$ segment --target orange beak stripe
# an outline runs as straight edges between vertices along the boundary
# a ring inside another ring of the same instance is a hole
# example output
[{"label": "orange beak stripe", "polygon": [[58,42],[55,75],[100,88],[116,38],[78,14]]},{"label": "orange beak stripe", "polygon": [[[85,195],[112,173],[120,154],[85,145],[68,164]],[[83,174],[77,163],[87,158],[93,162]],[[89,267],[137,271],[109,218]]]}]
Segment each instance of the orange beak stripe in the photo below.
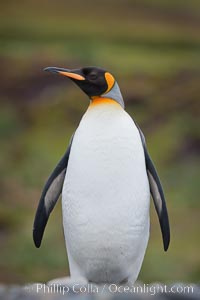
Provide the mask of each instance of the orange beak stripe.
[{"label": "orange beak stripe", "polygon": [[86,79],[82,76],[78,74],[69,72],[62,71],[58,71],[59,74],[66,76],[73,79],[80,80],[84,80]]}]

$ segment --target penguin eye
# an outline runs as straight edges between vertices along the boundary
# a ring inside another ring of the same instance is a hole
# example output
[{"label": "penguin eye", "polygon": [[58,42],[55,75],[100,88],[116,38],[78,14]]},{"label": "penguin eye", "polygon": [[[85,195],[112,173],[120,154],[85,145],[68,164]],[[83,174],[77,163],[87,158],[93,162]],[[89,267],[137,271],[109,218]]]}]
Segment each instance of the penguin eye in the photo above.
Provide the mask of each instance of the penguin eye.
[{"label": "penguin eye", "polygon": [[95,73],[91,73],[89,76],[90,81],[91,80],[93,80],[97,79],[97,74]]}]

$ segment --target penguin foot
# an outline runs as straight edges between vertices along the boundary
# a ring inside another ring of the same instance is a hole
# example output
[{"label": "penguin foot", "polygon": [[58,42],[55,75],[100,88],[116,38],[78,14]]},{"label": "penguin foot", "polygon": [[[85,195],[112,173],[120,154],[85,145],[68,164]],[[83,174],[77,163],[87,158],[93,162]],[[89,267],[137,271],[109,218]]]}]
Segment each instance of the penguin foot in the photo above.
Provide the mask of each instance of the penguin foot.
[{"label": "penguin foot", "polygon": [[55,285],[62,286],[66,286],[70,288],[71,289],[77,284],[84,286],[85,285],[88,283],[87,279],[83,277],[72,277],[66,276],[68,277],[64,277],[53,279],[48,282],[47,281],[47,286],[51,286]]}]

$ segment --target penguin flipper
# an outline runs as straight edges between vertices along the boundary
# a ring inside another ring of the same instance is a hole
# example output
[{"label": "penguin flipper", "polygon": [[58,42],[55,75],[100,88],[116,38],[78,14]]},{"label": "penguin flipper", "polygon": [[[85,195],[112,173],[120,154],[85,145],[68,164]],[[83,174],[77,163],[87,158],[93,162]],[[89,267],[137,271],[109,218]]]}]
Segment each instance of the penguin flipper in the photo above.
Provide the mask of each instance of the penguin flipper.
[{"label": "penguin flipper", "polygon": [[72,136],[70,143],[66,152],[62,158],[59,162],[47,181],[42,192],[38,207],[36,213],[34,221],[33,230],[33,239],[36,247],[38,248],[40,247],[44,232],[48,219],[62,191],[65,175],[68,163],[73,137]]},{"label": "penguin flipper", "polygon": [[146,166],[147,172],[150,188],[151,195],[153,199],[155,208],[158,216],[162,234],[164,249],[166,252],[168,248],[170,241],[170,228],[168,214],[164,194],[160,180],[155,167],[147,150],[145,139],[143,134],[139,127],[138,128],[141,138],[144,150]]}]

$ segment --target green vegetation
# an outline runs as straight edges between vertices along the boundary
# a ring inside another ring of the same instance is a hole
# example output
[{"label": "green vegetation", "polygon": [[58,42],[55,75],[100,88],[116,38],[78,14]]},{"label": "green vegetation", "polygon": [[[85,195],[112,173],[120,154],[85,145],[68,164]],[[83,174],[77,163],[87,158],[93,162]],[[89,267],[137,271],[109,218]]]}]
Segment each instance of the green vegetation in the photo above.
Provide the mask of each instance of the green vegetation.
[{"label": "green vegetation", "polygon": [[63,236],[60,203],[52,214],[46,230],[42,246],[39,250],[34,247],[32,239],[32,225],[35,212],[43,185],[58,160],[65,151],[70,137],[77,125],[88,104],[86,96],[68,81],[64,78],[49,75],[42,72],[44,67],[53,65],[71,67],[78,67],[86,65],[99,65],[112,71],[117,77],[126,102],[126,109],[140,125],[145,135],[151,155],[155,162],[163,183],[167,199],[171,224],[172,237],[170,249],[166,254],[163,250],[160,231],[156,215],[152,206],[151,221],[151,237],[139,279],[146,282],[157,281],[169,282],[176,281],[198,282],[200,277],[199,236],[199,212],[200,178],[199,161],[200,140],[199,119],[200,107],[199,103],[200,87],[200,39],[199,30],[200,4],[199,0],[173,1],[144,0],[90,1],[73,0],[69,5],[68,1],[20,1],[1,3],[0,18],[0,61],[1,65],[0,82],[0,134],[1,144],[0,167],[0,196],[0,237],[1,245],[0,268],[0,281],[11,282],[43,281],[66,275],[68,268]]}]

